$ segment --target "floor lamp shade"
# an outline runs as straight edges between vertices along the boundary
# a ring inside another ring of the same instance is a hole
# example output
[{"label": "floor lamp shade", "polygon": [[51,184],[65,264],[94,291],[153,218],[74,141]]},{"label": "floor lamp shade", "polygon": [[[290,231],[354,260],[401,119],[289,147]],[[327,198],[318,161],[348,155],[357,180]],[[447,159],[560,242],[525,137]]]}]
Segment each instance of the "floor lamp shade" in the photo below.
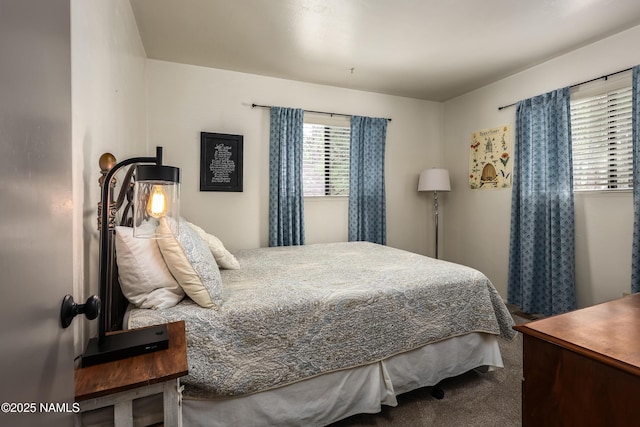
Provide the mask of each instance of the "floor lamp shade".
[{"label": "floor lamp shade", "polygon": [[418,191],[451,191],[448,169],[443,169],[431,168],[423,171],[420,175],[418,187]]}]

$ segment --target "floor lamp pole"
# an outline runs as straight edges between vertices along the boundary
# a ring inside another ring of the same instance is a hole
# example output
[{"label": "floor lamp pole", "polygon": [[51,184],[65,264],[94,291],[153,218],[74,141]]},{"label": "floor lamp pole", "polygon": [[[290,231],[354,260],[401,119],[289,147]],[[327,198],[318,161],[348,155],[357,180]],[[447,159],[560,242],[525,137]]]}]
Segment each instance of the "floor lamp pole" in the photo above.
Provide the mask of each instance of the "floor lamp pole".
[{"label": "floor lamp pole", "polygon": [[438,196],[437,191],[434,191],[434,198],[435,220],[435,258],[438,259],[438,228]]},{"label": "floor lamp pole", "polygon": [[435,230],[435,258],[438,259],[439,246],[438,219],[439,221],[438,191],[451,191],[451,189],[448,170],[444,169],[431,168],[433,169],[428,169],[421,172],[418,182],[418,191],[433,191],[434,198]]}]

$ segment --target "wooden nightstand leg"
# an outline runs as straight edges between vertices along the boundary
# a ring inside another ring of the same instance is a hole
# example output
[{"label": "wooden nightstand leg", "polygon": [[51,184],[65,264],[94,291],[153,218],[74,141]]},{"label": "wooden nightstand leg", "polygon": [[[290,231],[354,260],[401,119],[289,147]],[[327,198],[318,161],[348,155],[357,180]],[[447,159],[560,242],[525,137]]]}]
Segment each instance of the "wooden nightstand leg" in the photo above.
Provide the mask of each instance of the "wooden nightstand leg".
[{"label": "wooden nightstand leg", "polygon": [[132,399],[127,401],[119,402],[114,405],[114,425],[120,427],[133,427],[133,412]]},{"label": "wooden nightstand leg", "polygon": [[182,398],[179,379],[172,381],[168,381],[164,383],[163,399],[164,415],[165,425],[170,426],[182,427]]}]

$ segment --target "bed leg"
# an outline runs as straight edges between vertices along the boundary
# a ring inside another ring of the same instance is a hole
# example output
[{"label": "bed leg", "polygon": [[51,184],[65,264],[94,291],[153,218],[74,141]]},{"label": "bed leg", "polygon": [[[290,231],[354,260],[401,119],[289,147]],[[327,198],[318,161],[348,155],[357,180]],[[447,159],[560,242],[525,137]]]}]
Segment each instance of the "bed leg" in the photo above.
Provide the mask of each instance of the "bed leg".
[{"label": "bed leg", "polygon": [[439,400],[443,399],[445,394],[443,389],[439,385],[435,385],[432,389],[431,394],[433,397]]}]

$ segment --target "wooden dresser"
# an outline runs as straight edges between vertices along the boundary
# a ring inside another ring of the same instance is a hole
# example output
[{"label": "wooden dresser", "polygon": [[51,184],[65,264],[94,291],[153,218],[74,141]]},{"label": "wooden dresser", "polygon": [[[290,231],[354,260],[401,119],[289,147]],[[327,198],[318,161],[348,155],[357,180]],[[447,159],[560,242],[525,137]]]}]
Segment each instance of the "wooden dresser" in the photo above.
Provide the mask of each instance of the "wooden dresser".
[{"label": "wooden dresser", "polygon": [[522,425],[528,426],[623,426],[640,425],[640,293],[620,299],[564,314],[516,326],[515,329],[523,334]]}]

